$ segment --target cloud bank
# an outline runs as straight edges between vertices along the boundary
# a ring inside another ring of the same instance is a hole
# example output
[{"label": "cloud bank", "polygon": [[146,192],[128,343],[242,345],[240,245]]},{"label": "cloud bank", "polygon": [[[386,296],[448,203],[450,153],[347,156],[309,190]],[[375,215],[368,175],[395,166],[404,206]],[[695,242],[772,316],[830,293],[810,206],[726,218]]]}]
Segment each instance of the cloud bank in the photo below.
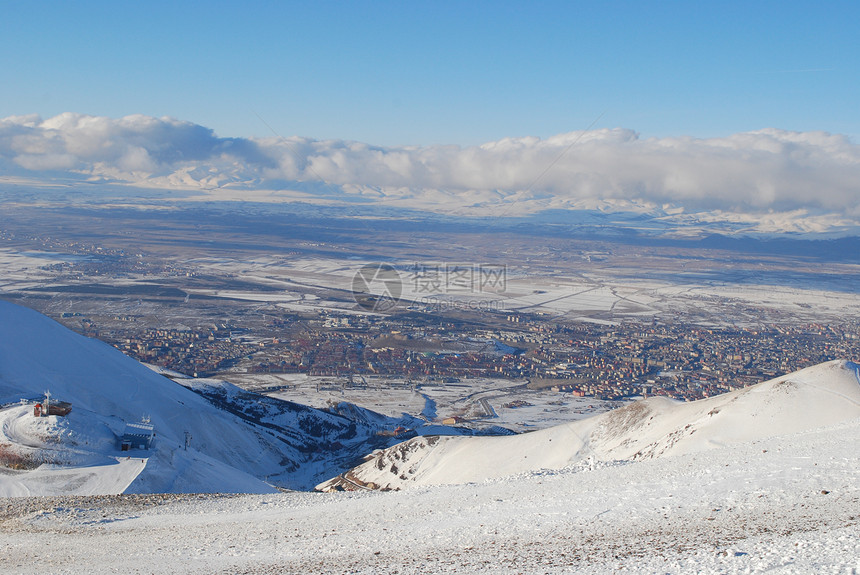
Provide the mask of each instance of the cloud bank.
[{"label": "cloud bank", "polygon": [[548,138],[509,138],[473,147],[447,146],[386,148],[350,141],[320,141],[298,137],[262,139],[220,138],[210,129],[186,121],[137,115],[116,119],[67,113],[46,120],[34,115],[0,119],[0,168],[8,174],[53,177],[64,174],[140,185],[204,189],[267,190],[289,189],[299,182],[324,182],[337,192],[419,205],[424,208],[463,199],[463,206],[513,205],[539,201],[543,207],[568,207],[590,202],[627,202],[732,213],[798,212],[860,218],[860,147],[843,136],[820,132],[793,132],[770,129],[717,138],[643,138],[629,129],[611,129],[567,133]]}]

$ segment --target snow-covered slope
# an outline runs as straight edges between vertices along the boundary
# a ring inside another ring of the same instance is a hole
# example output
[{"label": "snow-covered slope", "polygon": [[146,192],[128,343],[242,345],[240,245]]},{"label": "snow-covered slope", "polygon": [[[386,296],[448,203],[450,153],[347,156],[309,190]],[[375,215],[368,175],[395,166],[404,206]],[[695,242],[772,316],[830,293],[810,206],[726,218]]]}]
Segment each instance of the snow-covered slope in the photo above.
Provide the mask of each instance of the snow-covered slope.
[{"label": "snow-covered slope", "polygon": [[[275,489],[256,478],[279,472],[282,463],[281,442],[275,436],[246,424],[234,416],[216,408],[200,396],[155,373],[104,343],[79,336],[36,312],[0,301],[0,401],[16,401],[22,398],[37,398],[47,389],[57,399],[72,403],[73,407],[68,417],[48,416],[42,433],[20,433],[30,427],[21,422],[34,420],[31,407],[3,411],[3,431],[19,429],[18,437],[5,437],[11,449],[23,442],[39,452],[33,456],[68,464],[85,470],[64,491],[73,493],[116,492],[124,480],[101,488],[93,483],[92,467],[99,458],[103,465],[119,457],[143,458],[145,466],[135,471],[124,490],[269,492]],[[117,439],[122,435],[126,423],[139,421],[142,416],[149,417],[155,428],[156,438],[153,451],[119,452]],[[41,494],[47,491],[33,481],[33,474],[27,472],[0,476],[0,492]],[[205,461],[213,473],[201,473],[200,461]],[[184,449],[186,431],[192,439],[191,449]]]},{"label": "snow-covered slope", "polygon": [[584,461],[637,460],[696,452],[830,425],[860,417],[860,367],[852,362],[832,361],[730,393],[690,403],[680,403],[656,396],[588,419],[522,435],[490,438],[420,437],[375,453],[364,463],[344,475],[319,485],[319,489],[350,488],[357,484],[372,488],[395,489],[416,485],[466,483],[542,469],[558,469]]}]

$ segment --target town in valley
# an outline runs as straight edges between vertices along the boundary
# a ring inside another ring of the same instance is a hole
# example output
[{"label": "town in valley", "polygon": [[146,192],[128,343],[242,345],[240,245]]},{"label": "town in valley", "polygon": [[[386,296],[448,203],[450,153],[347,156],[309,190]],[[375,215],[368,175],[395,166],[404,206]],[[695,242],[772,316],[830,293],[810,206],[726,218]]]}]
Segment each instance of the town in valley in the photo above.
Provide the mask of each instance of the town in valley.
[{"label": "town in valley", "polygon": [[[656,394],[687,401],[712,396],[832,359],[860,356],[860,328],[855,299],[843,284],[858,273],[855,265],[808,257],[798,261],[778,254],[741,253],[686,244],[640,245],[613,240],[533,234],[432,232],[429,225],[417,228],[428,238],[423,252],[401,253],[407,237],[396,228],[383,234],[345,219],[337,238],[313,239],[313,222],[294,217],[289,226],[256,226],[252,216],[240,227],[190,213],[173,221],[167,238],[150,215],[119,213],[117,227],[76,228],[74,212],[35,220],[9,207],[0,236],[0,264],[5,268],[0,297],[37,309],[79,333],[105,341],[133,358],[182,377],[219,378],[258,392],[320,406],[344,399],[385,413],[404,411],[467,426],[508,425],[517,430],[542,426],[608,409],[615,403]],[[387,309],[375,308],[376,294],[355,292],[356,278],[386,261],[397,292]],[[488,285],[477,283],[487,268],[493,270]],[[23,223],[44,221],[44,229]]]}]

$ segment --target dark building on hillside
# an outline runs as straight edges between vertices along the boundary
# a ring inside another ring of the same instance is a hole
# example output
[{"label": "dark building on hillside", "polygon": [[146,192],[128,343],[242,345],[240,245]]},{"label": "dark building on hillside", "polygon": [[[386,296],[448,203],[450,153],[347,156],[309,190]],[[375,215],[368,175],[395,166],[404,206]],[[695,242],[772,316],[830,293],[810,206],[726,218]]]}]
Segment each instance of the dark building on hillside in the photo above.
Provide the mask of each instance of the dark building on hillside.
[{"label": "dark building on hillside", "polygon": [[152,446],[155,437],[154,426],[146,420],[139,423],[127,423],[122,437],[120,443],[120,450],[127,451],[134,449],[149,450]]}]

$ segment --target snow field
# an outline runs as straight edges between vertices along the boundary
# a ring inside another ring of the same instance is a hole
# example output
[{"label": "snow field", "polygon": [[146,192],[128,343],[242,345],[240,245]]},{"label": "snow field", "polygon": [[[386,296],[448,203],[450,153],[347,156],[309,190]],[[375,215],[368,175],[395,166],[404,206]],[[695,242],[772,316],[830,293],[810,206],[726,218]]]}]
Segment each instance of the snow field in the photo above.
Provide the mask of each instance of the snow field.
[{"label": "snow field", "polygon": [[[173,572],[188,573],[526,573],[609,572],[674,573],[849,573],[860,566],[860,481],[860,418],[834,427],[736,445],[732,448],[624,464],[610,463],[531,473],[465,485],[422,487],[407,491],[324,494],[290,493],[275,495],[167,499],[160,504],[140,507],[131,499],[104,506],[101,498],[51,499],[34,512],[35,500],[13,500],[28,511],[0,513],[0,546],[10,573],[112,571],[131,573]],[[33,562],[50,543],[53,552]]]}]

